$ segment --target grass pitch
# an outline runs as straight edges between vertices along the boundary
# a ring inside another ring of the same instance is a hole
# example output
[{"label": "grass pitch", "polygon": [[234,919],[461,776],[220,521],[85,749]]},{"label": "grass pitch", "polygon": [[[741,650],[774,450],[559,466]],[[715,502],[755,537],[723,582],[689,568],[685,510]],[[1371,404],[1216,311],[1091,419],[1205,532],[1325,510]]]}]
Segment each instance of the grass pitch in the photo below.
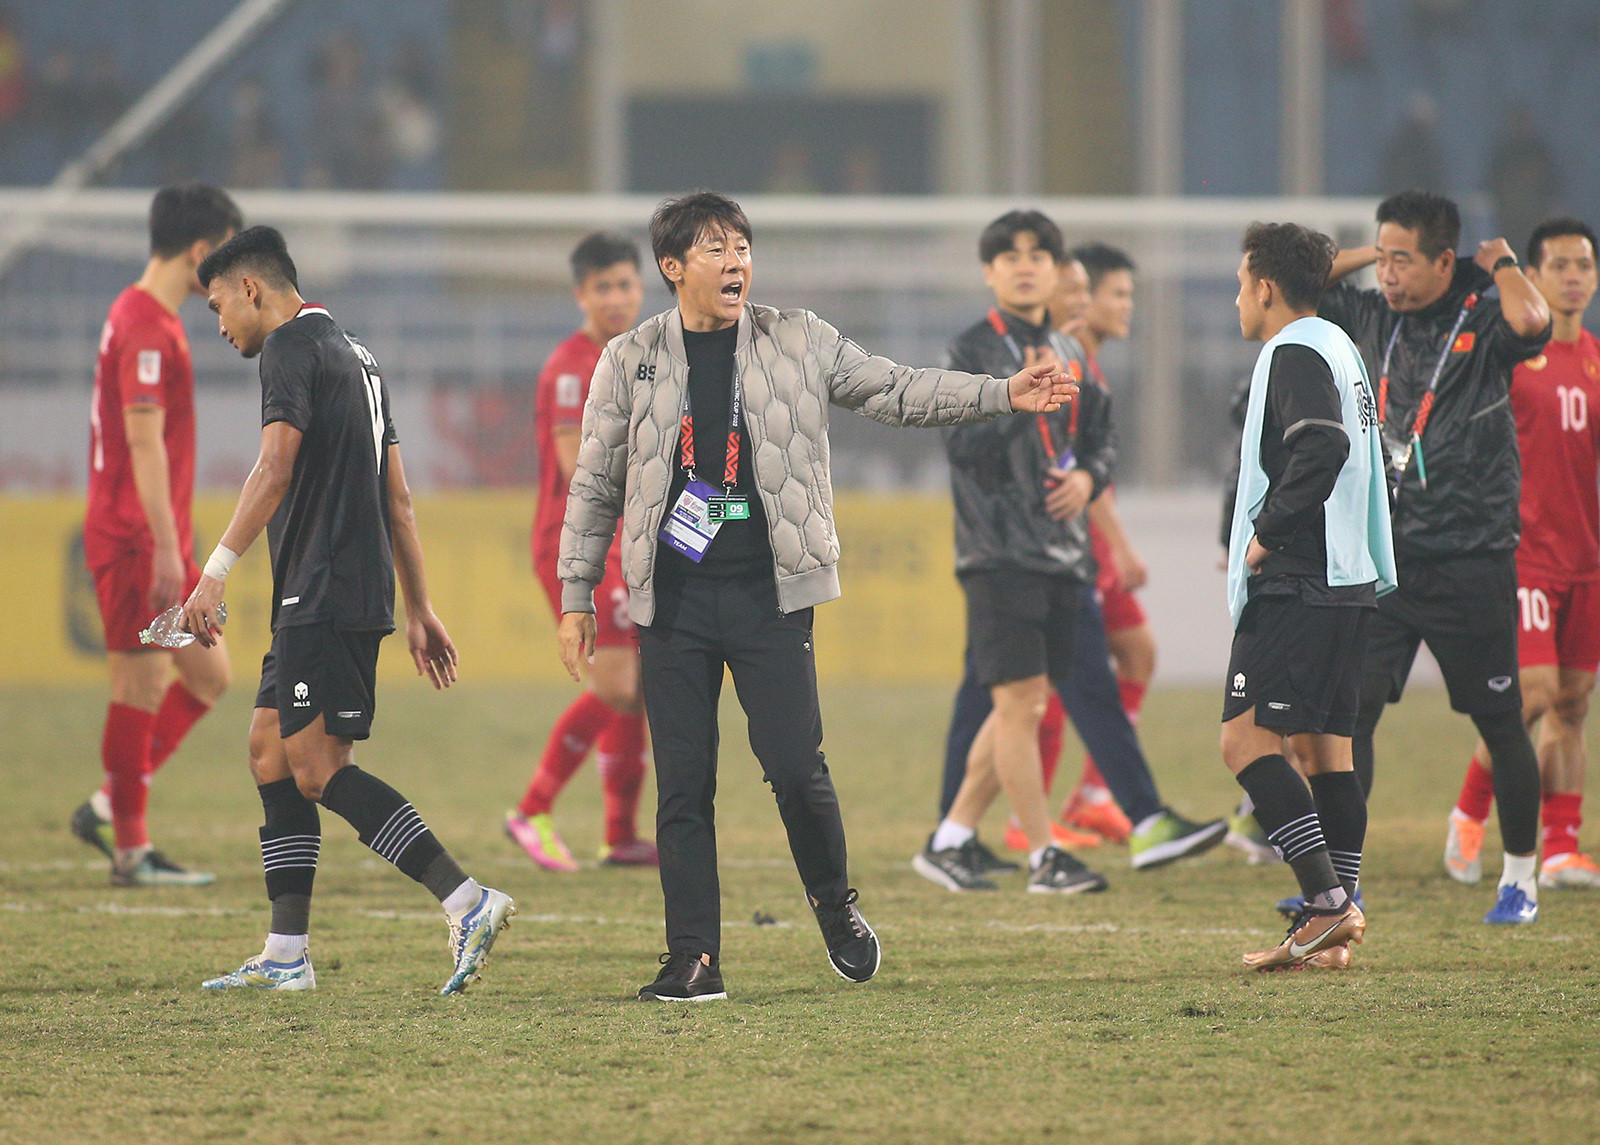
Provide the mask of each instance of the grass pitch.
[{"label": "grass pitch", "polygon": [[[854,987],[831,973],[734,706],[727,707],[719,810],[728,1002],[686,1008],[632,1001],[664,945],[655,872],[591,869],[566,877],[535,870],[499,832],[499,815],[519,796],[549,723],[571,692],[465,684],[441,696],[417,686],[388,687],[374,736],[357,759],[403,791],[472,874],[517,896],[522,913],[497,946],[483,981],[462,999],[435,996],[448,971],[442,918],[426,893],[362,848],[344,822],[329,813],[312,923],[318,990],[289,996],[202,995],[197,983],[257,952],[267,920],[256,843],[260,810],[242,760],[252,683],[242,680],[157,779],[150,814],[158,846],[220,876],[209,890],[112,890],[103,864],[64,830],[68,814],[95,783],[103,694],[99,689],[0,694],[7,743],[0,774],[0,1142],[405,1142],[438,1140],[596,1142],[942,1142],[1537,1141],[1589,1140],[1600,1101],[1599,891],[1545,891],[1539,923],[1510,933],[1483,926],[1499,854],[1487,855],[1487,884],[1463,889],[1442,877],[1438,851],[1473,731],[1436,693],[1418,692],[1384,721],[1364,876],[1371,928],[1351,973],[1245,975],[1238,954],[1282,937],[1270,903],[1293,888],[1286,867],[1250,867],[1227,848],[1186,864],[1135,875],[1120,848],[1082,853],[1113,878],[1109,894],[1065,899],[1027,895],[1014,875],[999,894],[954,896],[916,877],[907,862],[932,827],[948,689],[828,689],[825,744],[845,809],[855,882],[885,950],[875,981]],[[1143,733],[1166,798],[1189,815],[1223,814],[1238,794],[1218,760],[1215,691],[1156,690],[1148,702]],[[569,786],[556,815],[575,852],[593,855],[600,803],[590,767]]]}]

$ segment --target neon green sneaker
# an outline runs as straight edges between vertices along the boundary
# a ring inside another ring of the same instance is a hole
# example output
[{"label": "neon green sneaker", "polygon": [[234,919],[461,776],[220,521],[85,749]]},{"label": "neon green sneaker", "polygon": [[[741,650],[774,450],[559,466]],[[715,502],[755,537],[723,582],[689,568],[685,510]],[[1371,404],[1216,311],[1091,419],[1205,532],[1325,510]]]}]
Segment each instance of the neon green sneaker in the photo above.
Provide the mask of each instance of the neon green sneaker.
[{"label": "neon green sneaker", "polygon": [[1228,830],[1226,820],[1218,819],[1203,823],[1189,821],[1169,810],[1164,810],[1154,820],[1130,835],[1129,844],[1132,867],[1137,870],[1148,869],[1202,853],[1221,842]]},{"label": "neon green sneaker", "polygon": [[504,824],[505,833],[521,847],[536,864],[550,870],[568,873],[579,871],[580,866],[555,829],[551,816],[547,813],[525,817],[514,810],[506,813]]},{"label": "neon green sneaker", "polygon": [[1250,865],[1281,861],[1280,857],[1253,814],[1237,814],[1227,819],[1228,830],[1223,842],[1242,852]]}]

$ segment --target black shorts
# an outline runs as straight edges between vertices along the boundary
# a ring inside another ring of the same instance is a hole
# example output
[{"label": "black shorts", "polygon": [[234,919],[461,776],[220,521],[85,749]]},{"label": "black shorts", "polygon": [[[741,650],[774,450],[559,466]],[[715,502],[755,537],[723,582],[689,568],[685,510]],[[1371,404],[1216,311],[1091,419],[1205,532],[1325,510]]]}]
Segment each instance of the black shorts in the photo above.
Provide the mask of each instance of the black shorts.
[{"label": "black shorts", "polygon": [[255,707],[277,709],[279,716],[279,736],[285,739],[306,728],[321,714],[328,735],[358,740],[369,738],[375,707],[375,676],[380,642],[387,633],[380,631],[340,631],[330,623],[282,627],[275,633],[271,647],[264,658]]},{"label": "black shorts", "polygon": [[1399,588],[1381,598],[1370,630],[1364,687],[1368,695],[1383,694],[1389,703],[1400,700],[1420,643],[1424,641],[1439,664],[1455,711],[1470,715],[1493,715],[1521,709],[1517,649],[1519,614],[1514,553],[1508,552],[1433,562],[1407,561],[1398,568]]},{"label": "black shorts", "polygon": [[1356,726],[1367,634],[1375,611],[1368,607],[1309,605],[1292,595],[1261,595],[1250,601],[1242,613],[1233,642],[1225,690],[1224,723],[1254,708],[1256,725],[1286,734],[1315,733],[1352,737]]},{"label": "black shorts", "polygon": [[986,687],[1043,675],[1053,680],[1064,679],[1072,673],[1071,655],[1076,618],[1082,607],[1083,584],[1070,578],[1013,570],[986,570],[960,574],[959,579],[966,596],[969,655],[977,682]]}]

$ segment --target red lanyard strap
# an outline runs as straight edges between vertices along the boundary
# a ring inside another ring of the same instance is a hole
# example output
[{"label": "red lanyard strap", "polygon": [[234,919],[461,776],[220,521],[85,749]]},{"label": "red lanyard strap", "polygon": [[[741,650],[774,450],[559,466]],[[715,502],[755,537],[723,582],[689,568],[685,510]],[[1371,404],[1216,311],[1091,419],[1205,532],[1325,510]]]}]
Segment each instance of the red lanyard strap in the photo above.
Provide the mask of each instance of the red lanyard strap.
[{"label": "red lanyard strap", "polygon": [[[1411,436],[1420,437],[1425,429],[1431,412],[1442,373],[1468,315],[1478,302],[1478,294],[1467,295],[1443,346],[1426,390],[1414,415]],[[1385,423],[1391,358],[1404,320],[1402,315],[1388,341],[1380,369],[1378,397],[1378,421],[1381,426]]]},{"label": "red lanyard strap", "polygon": [[[1011,333],[1003,315],[995,308],[991,307],[987,316],[990,326],[1003,338],[1020,368],[1026,364],[1024,355]],[[1046,415],[1038,414],[1035,421],[1050,464],[1053,468],[1060,456],[1054,445],[1053,436]],[[1076,441],[1079,422],[1079,405],[1076,398],[1069,400],[1069,443]],[[1074,382],[1082,381],[1077,362],[1061,354],[1059,348],[1051,344],[1063,361],[1063,367]]]},{"label": "red lanyard strap", "polygon": [[[724,491],[731,491],[737,484],[738,466],[742,449],[740,430],[742,419],[742,383],[736,366],[733,372],[730,399],[729,425],[723,479]],[[690,391],[686,382],[680,417],[680,464],[692,479],[697,479],[694,428]]]}]

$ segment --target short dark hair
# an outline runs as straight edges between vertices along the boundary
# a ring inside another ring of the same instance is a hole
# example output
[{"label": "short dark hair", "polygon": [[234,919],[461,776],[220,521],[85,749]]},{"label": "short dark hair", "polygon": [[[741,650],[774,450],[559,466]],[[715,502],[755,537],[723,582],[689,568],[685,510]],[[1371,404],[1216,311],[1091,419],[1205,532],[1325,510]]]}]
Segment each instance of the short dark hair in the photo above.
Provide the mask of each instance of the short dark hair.
[{"label": "short dark hair", "polygon": [[[730,198],[708,190],[701,190],[679,198],[665,200],[658,206],[651,219],[650,232],[653,254],[659,272],[662,259],[670,257],[683,262],[689,249],[708,229],[719,228],[734,231],[753,244],[753,233],[748,220],[739,204]],[[671,293],[676,294],[676,286],[662,271],[662,277]]]},{"label": "short dark hair", "polygon": [[577,244],[569,256],[569,263],[575,284],[581,286],[589,274],[607,269],[622,262],[629,262],[637,269],[640,264],[640,254],[636,245],[629,239],[616,233],[602,231],[589,234]]},{"label": "short dark hair", "polygon": [[1430,259],[1436,259],[1446,251],[1456,251],[1460,237],[1460,215],[1456,204],[1447,197],[1422,190],[1406,190],[1391,196],[1380,203],[1376,213],[1377,224],[1391,223],[1417,233],[1419,251]]},{"label": "short dark hair", "polygon": [[1592,255],[1600,255],[1600,244],[1593,229],[1582,221],[1572,217],[1560,217],[1548,220],[1538,225],[1532,233],[1527,248],[1526,263],[1532,267],[1542,266],[1544,241],[1551,238],[1579,235],[1589,241]]},{"label": "short dark hair", "polygon": [[155,195],[149,208],[149,227],[151,254],[163,258],[173,258],[199,240],[220,241],[243,227],[242,213],[226,192],[214,186],[196,183],[187,185],[162,187]]},{"label": "short dark hair", "polygon": [[277,229],[267,226],[255,226],[240,232],[212,252],[199,266],[198,275],[202,286],[208,287],[214,278],[237,271],[248,272],[261,276],[278,289],[298,289],[297,271],[288,251],[283,235]]},{"label": "short dark hair", "polygon": [[978,249],[980,260],[986,266],[1001,254],[1014,249],[1016,236],[1022,233],[1031,233],[1038,247],[1047,251],[1055,263],[1060,264],[1066,261],[1066,252],[1063,238],[1057,225],[1039,210],[1016,210],[1007,212],[987,225],[980,235]]},{"label": "short dark hair", "polygon": [[1256,222],[1251,224],[1245,233],[1241,247],[1249,274],[1257,280],[1269,280],[1276,285],[1285,302],[1294,310],[1315,310],[1328,282],[1337,248],[1333,240],[1325,234],[1297,224]]},{"label": "short dark hair", "polygon": [[1109,273],[1121,270],[1132,272],[1136,270],[1135,262],[1122,250],[1102,242],[1089,242],[1074,248],[1068,258],[1082,263],[1088,276],[1091,291],[1097,289],[1104,276]]}]

